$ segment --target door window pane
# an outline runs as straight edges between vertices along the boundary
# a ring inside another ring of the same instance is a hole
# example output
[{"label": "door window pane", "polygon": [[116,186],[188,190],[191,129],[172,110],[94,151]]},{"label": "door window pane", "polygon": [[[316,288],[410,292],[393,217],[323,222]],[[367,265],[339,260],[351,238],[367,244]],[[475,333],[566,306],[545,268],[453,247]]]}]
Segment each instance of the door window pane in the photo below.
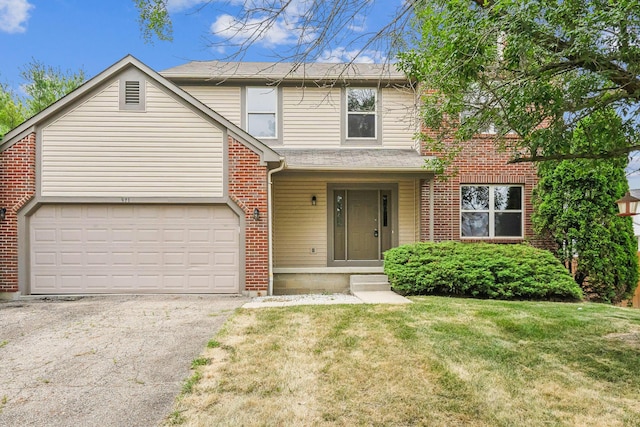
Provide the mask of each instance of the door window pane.
[{"label": "door window pane", "polygon": [[346,191],[342,190],[334,191],[334,260],[346,260],[346,238],[345,221]]}]

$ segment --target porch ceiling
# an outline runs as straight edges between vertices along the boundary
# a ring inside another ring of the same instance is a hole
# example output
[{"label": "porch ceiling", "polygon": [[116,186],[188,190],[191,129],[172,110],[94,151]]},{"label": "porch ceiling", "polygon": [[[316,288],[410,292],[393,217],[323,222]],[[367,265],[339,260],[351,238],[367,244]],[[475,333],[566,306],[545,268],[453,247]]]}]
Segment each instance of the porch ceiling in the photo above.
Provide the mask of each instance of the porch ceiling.
[{"label": "porch ceiling", "polygon": [[433,172],[424,161],[433,157],[421,156],[414,150],[387,149],[294,149],[277,147],[276,150],[285,157],[286,169],[305,170],[375,171],[412,172]]}]

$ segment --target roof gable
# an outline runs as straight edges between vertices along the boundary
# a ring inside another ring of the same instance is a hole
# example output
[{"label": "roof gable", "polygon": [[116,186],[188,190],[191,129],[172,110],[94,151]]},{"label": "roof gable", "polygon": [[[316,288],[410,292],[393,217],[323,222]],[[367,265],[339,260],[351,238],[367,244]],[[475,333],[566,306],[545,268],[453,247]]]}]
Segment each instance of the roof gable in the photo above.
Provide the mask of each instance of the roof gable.
[{"label": "roof gable", "polygon": [[148,78],[183,100],[189,107],[201,113],[208,118],[224,127],[237,139],[253,151],[260,155],[263,162],[275,162],[280,160],[279,154],[186,92],[176,85],[159,74],[131,55],[128,55],[42,111],[7,133],[2,141],[0,149],[4,150],[20,139],[27,133],[34,131],[38,126],[54,116],[64,109],[70,108],[91,96],[107,81],[133,67],[140,71]]}]

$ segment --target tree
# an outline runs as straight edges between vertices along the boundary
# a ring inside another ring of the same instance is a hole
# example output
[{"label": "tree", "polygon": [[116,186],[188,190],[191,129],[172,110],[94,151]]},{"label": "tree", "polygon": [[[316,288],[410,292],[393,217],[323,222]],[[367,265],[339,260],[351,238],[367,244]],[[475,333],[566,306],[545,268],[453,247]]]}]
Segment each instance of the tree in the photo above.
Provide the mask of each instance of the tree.
[{"label": "tree", "polygon": [[[483,128],[493,124],[498,131],[496,139],[499,146],[509,151],[513,162],[579,158],[615,158],[640,148],[639,134],[640,66],[640,2],[632,0],[540,0],[534,1],[504,0],[430,0],[415,3],[417,35],[412,42],[413,48],[399,54],[401,68],[419,80],[430,90],[424,97],[424,116],[427,126],[439,131],[440,139],[454,135],[454,142],[464,141]],[[577,150],[573,142],[573,134],[581,120],[606,110],[615,112],[621,120],[616,121],[615,132],[625,137],[615,147],[606,145],[600,140],[591,140]],[[513,132],[520,138],[511,138]],[[461,115],[466,118],[460,124]]]},{"label": "tree", "polygon": [[[633,293],[638,279],[637,243],[634,237],[631,219],[617,216],[617,207],[615,203],[628,189],[624,170],[628,160],[625,156],[606,159],[579,159],[541,162],[538,169],[540,180],[534,195],[534,207],[533,224],[537,232],[548,234],[558,247],[558,256],[572,272],[576,281],[591,299],[606,302],[617,302]],[[586,147],[596,144],[612,152],[620,145],[625,145],[624,134],[614,133],[619,127],[620,118],[610,109],[593,114],[579,123],[573,133],[571,143],[575,152],[582,152]]]},{"label": "tree", "polygon": [[0,84],[0,138],[11,129],[15,127],[24,121],[26,117],[26,110],[24,106],[17,97],[6,85]]},{"label": "tree", "polygon": [[6,85],[0,84],[0,136],[2,136],[25,120],[38,113],[82,84],[85,80],[85,74],[83,70],[76,72],[64,72],[57,68],[47,66],[40,62],[34,60],[22,68],[21,75],[25,82],[22,87],[28,96],[23,98],[19,96]]},{"label": "tree", "polygon": [[25,100],[25,104],[28,117],[35,115],[82,84],[85,80],[85,74],[82,69],[74,73],[69,71],[63,72],[58,68],[47,66],[37,60],[33,60],[23,68],[21,74],[26,83],[24,89],[28,96]]}]

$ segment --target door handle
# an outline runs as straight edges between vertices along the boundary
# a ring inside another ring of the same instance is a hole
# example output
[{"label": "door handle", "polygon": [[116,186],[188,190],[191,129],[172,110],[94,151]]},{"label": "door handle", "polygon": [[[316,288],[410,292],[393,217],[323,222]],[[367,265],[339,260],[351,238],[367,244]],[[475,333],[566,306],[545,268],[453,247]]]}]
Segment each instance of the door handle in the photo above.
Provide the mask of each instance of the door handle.
[{"label": "door handle", "polygon": [[374,237],[378,237],[378,229],[374,229]]}]

